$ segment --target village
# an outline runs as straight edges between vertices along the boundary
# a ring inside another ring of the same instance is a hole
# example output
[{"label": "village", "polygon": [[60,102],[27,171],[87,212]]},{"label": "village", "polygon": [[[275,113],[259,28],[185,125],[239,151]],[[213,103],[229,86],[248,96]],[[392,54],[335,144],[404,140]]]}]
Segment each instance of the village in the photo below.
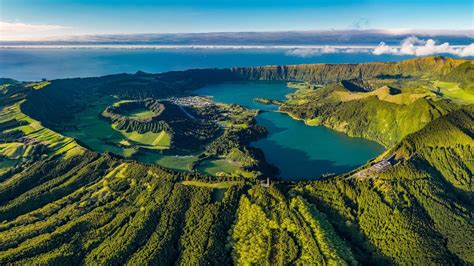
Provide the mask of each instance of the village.
[{"label": "village", "polygon": [[345,179],[350,179],[354,178],[359,180],[363,180],[367,179],[376,178],[378,173],[380,173],[384,171],[394,164],[395,164],[395,156],[394,154],[389,157],[380,161],[373,165],[369,167],[359,171]]}]

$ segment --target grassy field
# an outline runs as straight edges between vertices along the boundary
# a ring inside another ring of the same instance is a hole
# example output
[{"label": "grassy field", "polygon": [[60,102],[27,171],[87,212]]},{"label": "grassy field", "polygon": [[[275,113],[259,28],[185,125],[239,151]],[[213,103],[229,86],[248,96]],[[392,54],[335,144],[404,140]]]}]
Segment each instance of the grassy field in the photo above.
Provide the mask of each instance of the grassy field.
[{"label": "grassy field", "polygon": [[164,167],[170,168],[174,169],[187,171],[190,170],[190,165],[197,160],[197,156],[164,156],[155,161],[157,162],[156,163]]},{"label": "grassy field", "polygon": [[170,135],[166,132],[162,131],[158,133],[151,132],[147,132],[142,134],[137,132],[138,131],[127,132],[124,130],[117,130],[125,137],[130,140],[140,144],[147,145],[143,147],[149,146],[154,149],[169,149],[171,144],[171,139]]},{"label": "grassy field", "polygon": [[461,88],[459,83],[435,81],[434,86],[438,87],[443,97],[447,98],[462,104],[470,104],[474,103],[474,94],[472,94]]},{"label": "grassy field", "polygon": [[428,96],[433,96],[435,95],[427,90],[423,93],[402,93],[394,95],[390,95],[390,87],[384,86],[370,92],[355,92],[337,91],[336,93],[343,102],[362,99],[373,96],[376,96],[379,100],[397,104],[401,105],[402,104],[410,104],[421,98]]},{"label": "grassy field", "polygon": [[109,122],[100,118],[100,114],[105,108],[117,100],[111,97],[105,97],[107,98],[102,98],[92,104],[83,111],[76,114],[74,119],[70,124],[76,126],[75,130],[62,132],[68,136],[77,139],[91,148],[93,151],[104,152],[108,151],[125,156],[123,149],[112,144],[120,142],[123,138],[122,134],[112,128]]},{"label": "grassy field", "polygon": [[220,159],[216,160],[208,160],[201,163],[198,167],[198,171],[199,171],[206,174],[213,175],[218,175],[222,173],[229,174],[230,174],[236,170],[240,168],[239,167],[223,159]]},{"label": "grassy field", "polygon": [[107,151],[127,157],[133,156],[137,150],[136,148],[122,148],[113,144],[123,143],[131,141],[143,146],[145,148],[164,149],[168,149],[171,143],[170,135],[165,132],[155,133],[149,132],[142,134],[135,132],[127,132],[114,129],[112,125],[107,121],[100,118],[100,113],[117,100],[112,97],[104,97],[93,103],[83,111],[77,114],[71,124],[75,126],[77,130],[64,132],[66,135],[77,139],[88,146],[93,150],[100,152],[105,152]]},{"label": "grassy field", "polygon": [[[60,154],[67,157],[82,153],[83,149],[71,138],[66,137],[60,134],[42,126],[39,122],[22,113],[20,109],[21,102],[4,108],[0,112],[0,122],[4,122],[11,119],[27,122],[27,124],[7,130],[7,131],[20,130],[24,133],[26,137],[36,140],[46,146],[48,154],[53,155]],[[33,146],[20,143],[8,143],[6,144],[2,144],[2,154],[8,154],[10,158],[18,158],[28,156]]]},{"label": "grassy field", "polygon": [[178,170],[189,171],[191,164],[197,160],[197,156],[193,155],[185,156],[181,156],[165,155],[159,154],[153,151],[142,152],[133,157],[134,158],[142,162],[149,164],[157,164],[169,168]]},{"label": "grassy field", "polygon": [[8,158],[13,160],[28,156],[30,154],[32,147],[24,144],[22,143],[15,142],[11,143],[4,143],[0,144],[0,155],[1,155]]},{"label": "grassy field", "polygon": [[139,108],[127,111],[124,111],[122,114],[131,118],[146,118],[151,117],[155,115],[155,113],[144,107],[143,108]]}]

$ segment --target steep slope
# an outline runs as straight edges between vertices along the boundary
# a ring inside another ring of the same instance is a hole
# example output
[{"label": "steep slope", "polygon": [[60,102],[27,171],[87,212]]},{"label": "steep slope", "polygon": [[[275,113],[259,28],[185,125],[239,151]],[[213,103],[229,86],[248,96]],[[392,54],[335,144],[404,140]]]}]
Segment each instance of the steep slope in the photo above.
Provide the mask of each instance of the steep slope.
[{"label": "steep slope", "polygon": [[448,81],[457,82],[461,83],[463,87],[467,89],[471,92],[474,93],[474,63],[473,61],[469,61],[461,64],[456,67],[450,72],[446,74],[445,79]]},{"label": "steep slope", "polygon": [[[131,98],[156,97],[185,94],[206,83],[243,78],[227,70],[218,78],[219,70],[201,71],[151,75],[142,73],[131,75],[116,75],[100,78],[60,80],[28,86],[11,80],[2,80],[0,122],[0,264],[96,265],[179,264],[189,265],[270,264],[282,265],[293,264],[423,264],[474,264],[474,212],[472,179],[474,170],[474,106],[458,104],[445,100],[421,97],[407,104],[386,98],[391,96],[374,91],[374,95],[343,102],[337,92],[348,92],[336,81],[321,89],[311,88],[301,97],[292,97],[282,105],[282,109],[297,103],[300,108],[288,110],[311,123],[320,123],[352,134],[372,138],[392,147],[380,158],[395,155],[392,165],[368,178],[355,178],[352,173],[324,180],[294,182],[272,181],[269,187],[243,177],[209,176],[193,172],[175,171],[155,165],[146,165],[106,153],[100,154],[85,149],[72,140],[44,126],[60,127],[71,114],[87,105],[87,100],[97,95],[120,94]],[[300,67],[304,72],[291,72],[293,76],[344,79],[383,75],[392,79],[404,75],[449,76],[456,82],[463,82],[462,74],[466,67],[462,61],[436,57],[430,57],[397,63]],[[242,136],[231,130],[207,147],[208,152],[231,150],[240,145]],[[274,72],[262,73],[246,78],[273,78]],[[248,68],[245,75],[255,75]]]},{"label": "steep slope", "polygon": [[[393,150],[397,157],[402,158],[409,163],[413,161],[419,162],[426,166],[430,166],[428,170],[458,189],[467,192],[472,192],[474,188],[472,181],[474,170],[474,144],[473,140],[474,134],[474,106],[471,105],[462,109],[452,112],[445,116],[438,118],[416,133],[409,135],[398,145]],[[398,174],[394,173],[390,176],[396,178]]]},{"label": "steep slope", "polygon": [[377,141],[388,147],[397,143],[404,137],[409,134],[419,130],[432,120],[451,111],[456,109],[457,107],[443,100],[439,101],[434,101],[430,99],[420,98],[411,103],[405,104],[399,104],[380,99],[376,96],[371,96],[366,98],[347,101],[334,101],[324,102],[324,99],[315,97],[310,101],[304,103],[296,104],[290,102],[281,104],[280,110],[289,114],[293,117],[304,120],[308,123],[314,125],[323,125],[336,130],[346,133],[351,136],[363,137]]},{"label": "steep slope", "polygon": [[[188,264],[210,263],[215,264],[229,263],[229,257],[225,249],[226,233],[233,218],[233,212],[241,189],[238,184],[227,186],[222,199],[214,196],[216,189],[211,187],[184,185],[179,181],[192,176],[164,170],[158,167],[148,167],[131,162],[122,162],[109,156],[88,153],[62,161],[40,161],[7,179],[14,182],[3,182],[0,197],[0,218],[3,222],[0,226],[0,259],[3,263],[38,264],[75,264],[84,263],[90,265],[104,264],[169,263],[176,261]],[[38,179],[41,175],[41,183],[31,187],[25,187],[21,181]]]},{"label": "steep slope", "polygon": [[473,223],[472,187],[474,143],[472,137],[474,133],[474,120],[472,107],[450,113],[433,121],[420,131],[409,135],[396,147],[392,150],[401,162],[380,173],[374,178],[361,180],[350,178],[313,182],[296,190],[327,213],[338,232],[347,240],[360,258],[377,261],[384,260],[398,264],[430,264],[473,263],[474,228]]},{"label": "steep slope", "polygon": [[245,79],[254,80],[292,80],[307,81],[320,84],[331,82],[361,78],[365,79],[374,78],[392,78],[415,77],[421,77],[438,78],[448,74],[459,65],[468,62],[467,60],[454,59],[440,56],[429,56],[431,57],[417,58],[399,62],[381,63],[349,64],[316,64],[300,65],[278,66],[269,66],[245,68],[234,68],[231,70]]},{"label": "steep slope", "polygon": [[[245,79],[258,80],[295,80],[304,81],[315,86],[297,88],[297,91],[289,95],[289,100],[280,103],[280,111],[287,113],[294,118],[302,120],[309,125],[322,125],[346,133],[351,136],[362,137],[377,141],[387,147],[393,146],[408,134],[418,131],[431,121],[458,108],[456,104],[464,104],[472,102],[464,97],[474,98],[469,90],[472,83],[471,77],[472,61],[448,58],[440,56],[417,58],[399,62],[355,64],[323,64],[284,66],[274,66],[247,68],[235,68],[231,70]],[[438,80],[453,82],[445,85],[453,88],[440,89]],[[466,89],[453,89],[458,85]]]}]

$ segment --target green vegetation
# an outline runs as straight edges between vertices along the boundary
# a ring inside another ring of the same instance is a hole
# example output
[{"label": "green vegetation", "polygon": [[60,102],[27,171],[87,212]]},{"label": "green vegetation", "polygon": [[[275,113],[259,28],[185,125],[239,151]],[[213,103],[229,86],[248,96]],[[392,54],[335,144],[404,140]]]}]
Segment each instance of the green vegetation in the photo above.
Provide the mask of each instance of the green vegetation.
[{"label": "green vegetation", "polygon": [[41,89],[45,87],[50,84],[52,83],[48,81],[43,81],[45,82],[35,82],[27,84],[26,87],[31,87],[37,90]]},{"label": "green vegetation", "polygon": [[199,181],[183,181],[182,183],[183,185],[201,187],[205,187],[217,189],[227,189],[235,185],[241,184],[240,182],[236,181],[221,182],[215,183],[210,183]]},{"label": "green vegetation", "polygon": [[154,113],[146,109],[141,109],[143,110],[138,110],[130,111],[124,114],[125,115],[134,118],[148,118],[153,116],[154,114]]},{"label": "green vegetation", "polygon": [[[409,134],[419,130],[435,119],[461,107],[470,101],[473,96],[452,83],[436,81],[433,83],[417,77],[408,77],[400,80],[389,78],[375,78],[367,80],[357,80],[358,84],[363,82],[369,91],[349,89],[347,85],[342,82],[336,82],[330,83],[317,89],[300,89],[288,96],[288,100],[280,104],[280,111],[287,113],[292,117],[303,121],[308,125],[323,125],[352,136],[362,137],[374,140],[388,147],[395,145]],[[446,88],[447,84],[451,84],[451,88]],[[433,89],[443,87],[446,89]]]},{"label": "green vegetation", "polygon": [[309,82],[288,82],[287,85],[289,88],[300,89],[305,89],[312,90],[318,88],[318,85],[312,84]]},{"label": "green vegetation", "polygon": [[268,66],[245,68],[237,68],[231,69],[242,78],[248,80],[296,80],[321,85],[346,80],[379,78],[380,79],[393,79],[402,80],[409,77],[414,77],[432,79],[455,79],[469,82],[473,79],[469,77],[472,70],[472,61],[456,59],[439,56],[427,56],[429,57],[411,59],[399,62],[377,63],[351,64],[312,64],[300,65],[278,66]]},{"label": "green vegetation", "polygon": [[198,156],[192,155],[181,156],[171,155],[166,155],[153,153],[143,152],[139,152],[136,156],[137,160],[149,164],[157,164],[169,168],[179,170],[188,171],[192,170],[194,163],[198,160]]},{"label": "green vegetation", "polygon": [[[472,76],[464,77],[472,68],[471,62],[435,56],[396,63],[381,63],[354,65],[317,65],[175,72],[153,75],[140,72],[134,75],[115,75],[98,78],[54,80],[38,89],[39,84],[0,79],[0,264],[95,265],[179,264],[198,265],[262,264],[266,265],[311,264],[351,265],[364,264],[468,265],[474,263],[473,177],[474,169],[474,106],[471,101]],[[325,125],[354,135],[372,138],[386,145],[388,150],[372,162],[344,175],[318,180],[291,182],[271,178],[270,184],[262,183],[259,177],[272,177],[274,169],[266,163],[261,152],[250,146],[251,142],[266,135],[266,130],[255,123],[255,113],[240,106],[219,104],[199,98],[171,98],[181,102],[155,103],[154,116],[138,117],[136,111],[121,113],[126,119],[100,116],[107,108],[125,106],[150,97],[160,98],[185,95],[192,89],[206,84],[240,78],[257,79],[294,79],[322,84],[314,87],[300,86],[281,106],[281,110],[311,125]],[[389,167],[366,178],[356,178],[356,173],[390,157]],[[190,139],[202,147],[193,155],[167,154],[175,145],[188,145]],[[147,124],[155,118],[169,126],[168,130]],[[167,151],[157,151],[148,147],[164,144],[171,146]],[[216,131],[206,131],[206,122],[216,126]],[[162,164],[180,171],[172,170],[156,164]]]},{"label": "green vegetation", "polygon": [[461,88],[461,83],[447,82],[435,81],[434,86],[439,89],[439,94],[443,97],[454,100],[455,101],[464,104],[474,104],[474,91],[470,91],[466,89]]},{"label": "green vegetation", "polygon": [[355,259],[350,249],[338,236],[324,214],[320,213],[316,208],[300,197],[291,198],[290,204],[286,204],[285,196],[274,187],[267,190],[256,187],[248,192],[249,196],[242,196],[237,213],[236,221],[232,228],[233,259],[238,264],[259,264],[270,262],[280,265],[293,264],[304,264],[317,262],[327,264],[356,264]]},{"label": "green vegetation", "polygon": [[215,175],[219,176],[221,175],[232,174],[235,170],[239,169],[239,167],[232,163],[228,161],[223,159],[218,159],[220,160],[208,160],[201,162],[197,168],[200,172],[206,173],[210,175]]},{"label": "green vegetation", "polygon": [[[40,90],[32,90],[25,96],[26,100],[21,106],[21,111],[34,117],[49,128],[75,139],[83,146],[97,152],[108,152],[147,163],[154,163],[180,170],[193,171],[200,161],[215,158],[225,158],[230,155],[228,150],[207,149],[206,146],[218,146],[229,136],[235,138],[234,147],[241,155],[227,160],[238,167],[235,172],[236,176],[245,176],[249,178],[255,178],[263,174],[257,170],[262,163],[255,159],[256,153],[246,147],[249,142],[263,136],[261,128],[255,126],[254,116],[257,112],[247,110],[241,107],[215,103],[204,97],[178,97],[186,94],[188,89],[196,88],[214,82],[238,79],[228,70],[209,70],[207,71],[190,71],[152,75],[143,73],[132,75],[114,75],[101,78],[54,80]],[[207,78],[203,78],[204,72],[216,72]],[[140,90],[130,90],[129,86],[139,86]],[[159,101],[149,97],[169,98]],[[18,89],[22,88],[21,84],[14,83]],[[186,154],[200,157],[191,159]],[[178,160],[172,160],[175,155],[180,156]],[[217,174],[216,170],[204,173]]]},{"label": "green vegetation", "polygon": [[281,101],[269,99],[267,98],[255,98],[254,101],[259,102],[266,104],[275,104],[277,105],[281,103]]},{"label": "green vegetation", "polygon": [[151,132],[147,132],[142,134],[136,131],[129,132],[122,130],[118,130],[121,134],[127,138],[127,139],[137,143],[145,145],[151,147],[146,147],[149,148],[163,149],[167,149],[169,148],[171,144],[171,140],[170,136],[166,131],[162,131],[157,133]]}]

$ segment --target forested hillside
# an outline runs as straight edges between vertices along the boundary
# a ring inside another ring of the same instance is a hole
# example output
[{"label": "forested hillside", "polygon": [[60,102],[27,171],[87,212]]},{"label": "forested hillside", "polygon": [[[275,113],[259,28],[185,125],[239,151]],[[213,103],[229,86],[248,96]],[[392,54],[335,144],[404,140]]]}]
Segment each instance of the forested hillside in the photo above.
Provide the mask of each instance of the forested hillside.
[{"label": "forested hillside", "polygon": [[[232,265],[334,264],[339,265],[375,264],[400,265],[465,265],[474,264],[474,206],[473,202],[474,144],[474,106],[468,97],[472,86],[472,62],[442,57],[428,57],[395,63],[376,63],[349,65],[313,65],[216,70],[198,70],[157,74],[136,73],[90,78],[29,82],[2,79],[0,85],[0,265]],[[324,125],[352,135],[373,139],[385,145],[387,150],[377,158],[348,173],[323,179],[292,182],[277,178],[275,169],[267,163],[261,150],[251,147],[250,142],[265,136],[266,130],[255,122],[256,112],[239,106],[214,103],[208,99],[188,97],[196,89],[208,84],[244,79],[277,79],[302,81],[286,101],[258,100],[280,105],[280,110],[310,125]],[[105,125],[107,134],[115,133],[128,140],[113,144],[108,138],[105,144],[115,148],[128,145],[146,146],[137,138],[168,130],[173,133],[180,129],[172,122],[180,119],[183,132],[177,133],[187,147],[186,139],[196,140],[194,123],[214,123],[199,156],[191,156],[194,168],[175,170],[152,163],[146,164],[111,151],[97,152],[77,139],[60,134],[61,130],[75,130],[74,117],[91,106],[95,113],[84,115]],[[218,162],[230,171],[216,174],[200,171],[199,165]],[[102,105],[96,105],[98,100],[108,100]],[[110,128],[114,122],[119,129]],[[182,101],[190,106],[177,105]]]}]

